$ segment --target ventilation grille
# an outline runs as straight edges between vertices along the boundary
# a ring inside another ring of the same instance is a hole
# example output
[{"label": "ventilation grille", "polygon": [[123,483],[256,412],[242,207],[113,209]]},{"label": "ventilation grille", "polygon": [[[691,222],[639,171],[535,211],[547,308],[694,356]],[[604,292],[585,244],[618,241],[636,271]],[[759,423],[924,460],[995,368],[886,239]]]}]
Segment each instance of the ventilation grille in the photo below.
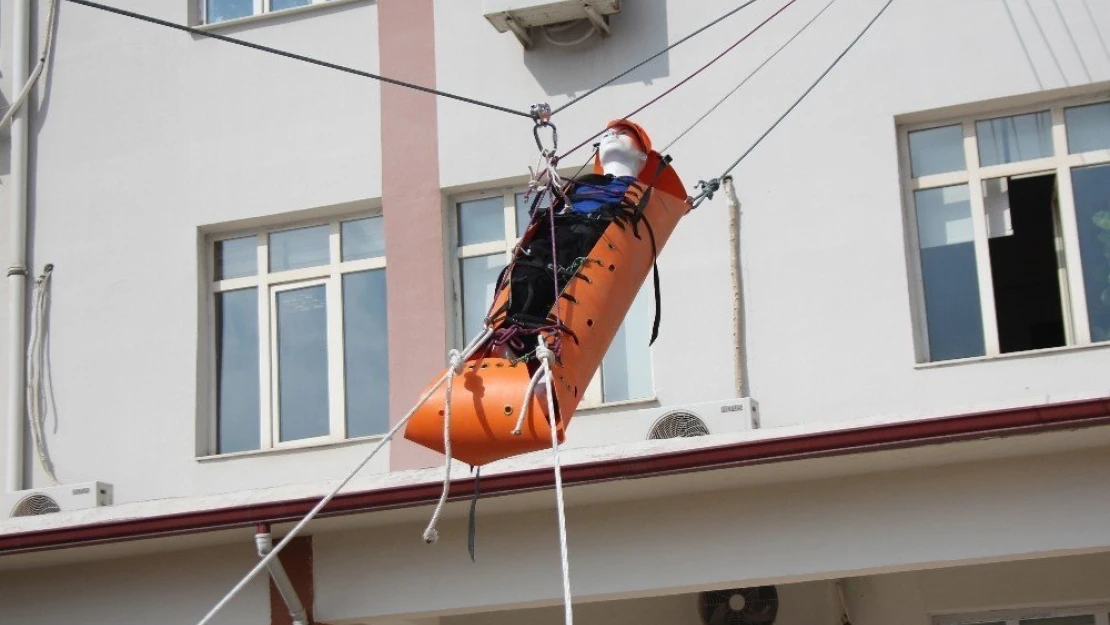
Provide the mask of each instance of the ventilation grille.
[{"label": "ventilation grille", "polygon": [[776,586],[761,586],[720,591],[708,591],[700,594],[699,611],[704,625],[772,625],[777,618],[778,598]]},{"label": "ventilation grille", "polygon": [[675,411],[667,414],[658,419],[652,427],[648,436],[648,440],[688,437],[705,436],[710,434],[709,430],[705,423],[693,413],[686,411]]},{"label": "ventilation grille", "polygon": [[60,512],[62,510],[54,499],[42,494],[33,494],[21,500],[14,508],[11,517],[36,516]]}]

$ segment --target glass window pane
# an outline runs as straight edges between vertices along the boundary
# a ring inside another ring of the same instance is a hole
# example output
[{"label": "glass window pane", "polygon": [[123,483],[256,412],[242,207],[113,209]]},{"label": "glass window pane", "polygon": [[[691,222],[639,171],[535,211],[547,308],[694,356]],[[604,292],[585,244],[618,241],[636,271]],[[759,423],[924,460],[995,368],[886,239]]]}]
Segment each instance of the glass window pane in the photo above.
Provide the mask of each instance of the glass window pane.
[{"label": "glass window pane", "polygon": [[463,324],[464,335],[459,343],[467,344],[483,330],[485,317],[492,303],[497,279],[506,264],[505,255],[500,254],[461,259],[461,269]]},{"label": "glass window pane", "polygon": [[[518,237],[522,236],[530,222],[530,213],[533,203],[537,200],[534,194],[525,201],[525,193],[518,193],[515,195],[516,215],[516,232]],[[549,207],[551,203],[551,195],[545,192],[540,200],[538,207],[543,208]]]},{"label": "glass window pane", "polygon": [[317,226],[271,233],[269,239],[270,271],[275,272],[323,265],[329,263],[329,225]]},{"label": "glass window pane", "polygon": [[1110,340],[1110,164],[1073,169],[1072,175],[1079,239],[1081,264],[1085,287],[1091,338],[1094,342]]},{"label": "glass window pane", "polygon": [[345,385],[347,437],[355,437],[386,433],[389,428],[389,397],[388,340],[386,296],[386,269],[343,275]]},{"label": "glass window pane", "polygon": [[217,414],[218,427],[217,438],[217,453],[225,453],[258,449],[260,445],[260,405],[258,311],[257,288],[246,289],[217,293],[215,297]]},{"label": "glass window pane", "polygon": [[271,0],[271,11],[276,11],[311,4],[311,0]]},{"label": "glass window pane", "polygon": [[967,185],[915,191],[915,199],[931,361],[936,361],[983,355],[984,345],[974,244],[972,231],[970,197]]},{"label": "glass window pane", "polygon": [[327,435],[329,430],[326,288],[322,285],[278,292],[276,296],[279,422],[281,442]]},{"label": "glass window pane", "polygon": [[1064,109],[1069,153],[1078,153],[1101,149],[1110,149],[1110,103],[1095,104]]},{"label": "glass window pane", "polygon": [[1029,619],[1024,619],[1019,621],[1019,625],[1095,625],[1095,617],[1092,615],[1076,615],[1078,616],[1056,617]]},{"label": "glass window pane", "polygon": [[653,283],[647,281],[638,294],[603,359],[602,366],[602,392],[604,403],[651,397],[654,393],[652,374],[650,340],[655,308]]},{"label": "glass window pane", "polygon": [[252,236],[216,241],[214,245],[214,280],[220,280],[242,277],[253,276],[257,274],[257,238]]},{"label": "glass window pane", "polygon": [[236,18],[248,16],[253,13],[253,0],[207,0],[206,9],[207,23],[214,23]]},{"label": "glass window pane", "polygon": [[963,130],[959,124],[909,133],[909,141],[912,177],[964,170],[966,166],[963,144]]},{"label": "glass window pane", "polygon": [[460,246],[501,240],[505,238],[504,208],[503,199],[500,196],[459,203],[457,207],[457,220]]},{"label": "glass window pane", "polygon": [[1051,156],[1053,152],[1051,133],[1051,115],[1047,110],[1042,112],[984,120],[976,122],[976,129],[981,167],[1034,159]]},{"label": "glass window pane", "polygon": [[341,227],[341,236],[342,260],[346,261],[385,256],[384,222],[381,216],[342,222]]}]

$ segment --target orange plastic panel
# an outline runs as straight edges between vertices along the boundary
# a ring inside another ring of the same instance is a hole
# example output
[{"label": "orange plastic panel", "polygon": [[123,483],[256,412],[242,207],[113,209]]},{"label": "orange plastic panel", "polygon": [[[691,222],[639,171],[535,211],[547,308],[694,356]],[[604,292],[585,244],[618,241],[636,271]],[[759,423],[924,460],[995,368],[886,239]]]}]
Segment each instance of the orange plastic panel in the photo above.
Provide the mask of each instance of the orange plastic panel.
[{"label": "orange plastic panel", "polygon": [[[683,186],[669,165],[659,178],[644,208],[644,218],[634,230],[630,224],[610,224],[591,252],[588,260],[565,288],[557,304],[562,321],[578,340],[564,334],[559,361],[552,366],[556,402],[558,441],[563,441],[572,416],[654,263],[649,225],[659,254],[682,216],[690,209]],[[465,363],[465,370],[454,378],[451,403],[451,437],[453,457],[475,466],[550,447],[551,443],[546,400],[533,396],[521,437],[512,435],[530,378],[538,364],[516,364],[482,349]],[[405,438],[442,453],[446,390],[445,384],[414,414],[405,431]],[[495,296],[490,312],[500,310],[509,292],[507,280]],[[646,186],[633,184],[625,195],[634,204],[640,201]],[[504,319],[493,319],[496,328]],[[432,380],[438,380],[447,370],[442,371]]]}]

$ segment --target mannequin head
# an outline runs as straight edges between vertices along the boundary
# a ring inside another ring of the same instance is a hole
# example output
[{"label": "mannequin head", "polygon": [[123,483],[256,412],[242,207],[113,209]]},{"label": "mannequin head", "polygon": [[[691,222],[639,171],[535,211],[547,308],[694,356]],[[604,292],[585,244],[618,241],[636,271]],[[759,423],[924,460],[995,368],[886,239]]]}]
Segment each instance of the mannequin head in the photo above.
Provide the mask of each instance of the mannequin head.
[{"label": "mannequin head", "polygon": [[626,120],[616,120],[611,122],[600,140],[598,156],[595,162],[595,173],[637,177],[646,163],[651,148],[650,141],[643,129],[633,122]]}]

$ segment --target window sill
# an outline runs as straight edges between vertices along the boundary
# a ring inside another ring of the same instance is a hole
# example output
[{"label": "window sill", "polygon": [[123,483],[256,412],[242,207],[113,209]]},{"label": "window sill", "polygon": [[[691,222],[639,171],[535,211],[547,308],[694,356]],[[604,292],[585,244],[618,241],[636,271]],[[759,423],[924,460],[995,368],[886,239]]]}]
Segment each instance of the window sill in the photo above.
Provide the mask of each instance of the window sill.
[{"label": "window sill", "polygon": [[585,413],[596,413],[609,412],[628,409],[635,407],[647,407],[651,405],[659,406],[658,397],[654,396],[603,403],[591,406],[579,406],[578,411]]},{"label": "window sill", "polygon": [[349,446],[367,442],[380,441],[385,435],[381,434],[347,439],[310,439],[304,442],[289,443],[276,447],[202,456],[197,456],[195,460],[202,463],[287,453],[292,453],[310,450],[318,450],[324,448],[336,448]]},{"label": "window sill", "polygon": [[194,26],[195,30],[206,31],[214,31],[220,29],[285,17],[292,16],[333,7],[368,1],[366,0],[328,0],[324,2],[315,3],[297,7],[225,20],[212,23],[199,24]]},{"label": "window sill", "polygon": [[1105,341],[1084,345],[1073,345],[986,356],[981,356],[933,362],[917,363],[914,369],[921,370],[952,366],[956,366],[976,363],[1039,357],[1042,356],[1101,349],[1110,347],[1110,341]]}]

